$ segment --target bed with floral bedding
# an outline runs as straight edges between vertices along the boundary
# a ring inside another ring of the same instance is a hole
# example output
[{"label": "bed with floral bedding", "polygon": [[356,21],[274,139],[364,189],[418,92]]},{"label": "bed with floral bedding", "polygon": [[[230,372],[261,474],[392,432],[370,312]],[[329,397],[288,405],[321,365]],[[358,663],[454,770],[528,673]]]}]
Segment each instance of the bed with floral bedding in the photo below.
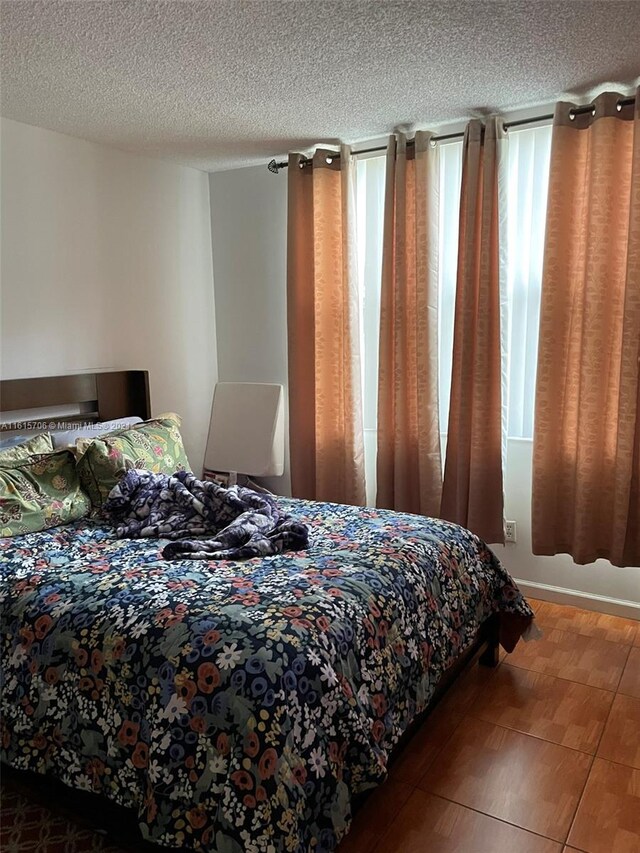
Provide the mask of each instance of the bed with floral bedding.
[{"label": "bed with floral bedding", "polygon": [[166,540],[117,540],[112,530],[90,520],[0,541],[2,632],[2,760],[15,768],[50,774],[71,787],[95,791],[136,812],[142,836],[164,846],[221,853],[334,850],[348,829],[354,797],[383,781],[392,749],[414,719],[427,706],[440,679],[474,641],[480,626],[497,613],[512,644],[531,622],[532,612],[491,551],[470,532],[449,523],[390,511],[279,499],[282,509],[310,526],[309,549],[242,561],[166,561],[160,556]]}]

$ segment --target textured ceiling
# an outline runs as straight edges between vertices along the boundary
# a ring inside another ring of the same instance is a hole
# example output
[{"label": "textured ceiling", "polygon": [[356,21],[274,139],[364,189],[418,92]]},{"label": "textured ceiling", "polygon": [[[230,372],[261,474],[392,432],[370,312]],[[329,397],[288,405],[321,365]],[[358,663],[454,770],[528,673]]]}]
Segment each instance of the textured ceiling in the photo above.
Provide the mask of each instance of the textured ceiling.
[{"label": "textured ceiling", "polygon": [[153,2],[149,0],[78,0],[74,2],[5,0],[1,7],[2,115],[90,140],[211,170],[256,163],[322,141],[357,141],[386,134],[399,125],[435,126],[480,113],[546,103],[565,95],[580,97],[602,82],[628,83],[640,76],[640,3],[579,0],[556,2],[483,2],[476,0],[441,2],[333,2],[284,0],[212,0],[208,2]]}]

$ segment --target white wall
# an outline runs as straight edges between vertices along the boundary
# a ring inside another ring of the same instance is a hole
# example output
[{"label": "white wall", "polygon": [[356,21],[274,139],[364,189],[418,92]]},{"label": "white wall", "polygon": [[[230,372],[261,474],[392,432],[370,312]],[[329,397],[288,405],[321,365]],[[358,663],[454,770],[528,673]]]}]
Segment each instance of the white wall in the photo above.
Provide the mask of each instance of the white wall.
[{"label": "white wall", "polygon": [[[620,606],[619,602],[635,602],[640,608],[640,567],[621,568],[613,566],[603,559],[584,566],[577,566],[569,555],[556,555],[552,557],[533,556],[531,549],[531,499],[532,477],[531,469],[533,443],[529,440],[509,439],[507,446],[507,465],[505,475],[505,518],[517,521],[517,543],[494,547],[495,552],[513,576],[531,585],[531,595],[552,600],[562,600],[555,588],[577,592],[575,603],[580,606],[633,616],[640,619],[640,610],[635,612],[625,605]],[[544,585],[539,590],[538,584]]]},{"label": "white wall", "polygon": [[[219,371],[221,379],[232,381],[265,381],[287,383],[286,324],[286,231],[287,183],[286,172],[276,176],[262,166],[211,174],[210,178]],[[640,603],[640,568],[618,569],[602,560],[588,566],[576,566],[569,556],[537,557],[531,553],[530,515],[531,491],[531,441],[509,440],[505,483],[506,517],[517,522],[518,543],[494,548],[509,571],[524,583],[525,589],[541,598],[572,601],[585,607],[638,615],[627,602]],[[289,494],[288,467],[285,478],[274,483],[274,491]],[[558,594],[554,588],[573,592]]]},{"label": "white wall", "polygon": [[[210,174],[211,220],[216,308],[219,381],[279,383],[287,387],[286,243],[287,184],[286,175],[274,175],[264,166],[259,166]],[[277,493],[290,494],[290,484],[288,444],[288,403],[285,396],[285,474],[278,478],[265,478],[264,482]]]},{"label": "white wall", "polygon": [[110,368],[149,369],[152,412],[176,411],[182,415],[185,444],[193,469],[201,471],[213,389],[217,376],[208,176],[200,171],[138,156],[5,119],[1,123],[2,241],[0,307],[0,369],[3,379]]}]

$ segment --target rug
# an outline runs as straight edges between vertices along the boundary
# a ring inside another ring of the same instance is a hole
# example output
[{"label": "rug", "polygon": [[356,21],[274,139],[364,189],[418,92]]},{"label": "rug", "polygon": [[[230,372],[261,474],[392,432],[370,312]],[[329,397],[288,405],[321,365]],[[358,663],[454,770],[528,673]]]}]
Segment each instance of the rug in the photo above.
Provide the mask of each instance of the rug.
[{"label": "rug", "polygon": [[[65,812],[47,807],[11,786],[4,785],[0,786],[0,850],[4,853],[132,853],[132,846],[123,847],[112,843],[101,830],[94,829]],[[99,824],[100,816],[96,814],[87,815],[88,819]]]}]

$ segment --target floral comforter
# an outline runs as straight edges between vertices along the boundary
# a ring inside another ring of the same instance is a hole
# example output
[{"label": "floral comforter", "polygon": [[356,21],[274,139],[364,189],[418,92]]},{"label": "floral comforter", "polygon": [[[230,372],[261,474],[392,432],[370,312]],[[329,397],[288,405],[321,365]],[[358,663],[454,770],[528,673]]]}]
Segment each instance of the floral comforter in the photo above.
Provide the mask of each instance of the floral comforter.
[{"label": "floral comforter", "polygon": [[222,853],[246,851],[331,851],[349,829],[352,796],[383,781],[390,752],[413,719],[427,704],[440,677],[473,640],[481,622],[496,610],[523,631],[533,614],[490,550],[471,533],[449,523],[389,511],[280,499],[281,508],[310,525],[309,549],[241,562],[163,561],[163,540],[116,540],[113,531],[87,521],[0,541],[3,704],[2,759],[13,767],[53,775],[72,787],[93,790],[137,811],[143,837],[162,845]]}]

